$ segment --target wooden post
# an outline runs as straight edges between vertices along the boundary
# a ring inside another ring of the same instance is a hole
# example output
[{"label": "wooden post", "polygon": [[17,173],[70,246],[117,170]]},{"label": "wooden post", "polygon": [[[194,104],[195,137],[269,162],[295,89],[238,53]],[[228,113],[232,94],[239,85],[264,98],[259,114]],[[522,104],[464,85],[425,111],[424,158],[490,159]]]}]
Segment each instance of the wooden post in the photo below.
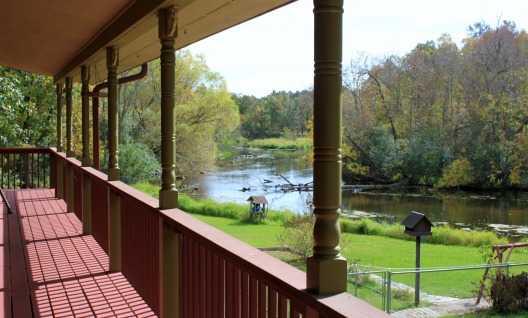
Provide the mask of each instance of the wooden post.
[{"label": "wooden post", "polygon": [[[120,172],[118,164],[118,98],[117,89],[118,81],[117,77],[118,55],[118,51],[113,47],[108,47],[106,53],[107,60],[108,88],[108,124],[109,130],[108,134],[109,160],[109,170],[108,181],[117,181],[120,177]],[[109,189],[109,247],[110,271],[116,272],[121,270],[121,219],[120,198],[118,194]]]},{"label": "wooden post", "polygon": [[159,27],[159,37],[161,44],[161,54],[160,56],[161,68],[161,163],[162,167],[161,184],[159,199],[161,209],[168,209],[177,207],[178,193],[175,184],[175,162],[176,158],[175,137],[175,102],[174,98],[175,90],[175,55],[174,42],[177,35],[177,30],[176,11],[174,7],[169,7],[160,10],[158,13]]},{"label": "wooden post", "polygon": [[[175,137],[175,53],[174,42],[177,35],[177,28],[176,11],[174,7],[169,7],[158,10],[158,33],[161,44],[161,52],[160,56],[161,68],[161,158],[162,171],[161,186],[159,197],[160,209],[169,209],[177,207],[178,197],[178,192],[175,185],[175,162],[176,158]],[[162,222],[161,227],[163,231],[162,256],[162,276],[160,280],[162,300],[161,317],[180,317],[179,264],[180,260],[179,245],[179,237],[176,232]]]},{"label": "wooden post", "polygon": [[66,157],[72,157],[74,156],[72,148],[72,78],[68,76],[65,80],[66,90]]},{"label": "wooden post", "polygon": [[119,60],[117,48],[112,47],[108,47],[106,53],[107,60],[108,86],[108,130],[109,164],[108,171],[109,169],[108,181],[115,181],[120,179],[120,171],[118,161],[119,144],[118,135],[118,94],[117,87],[118,83],[117,74],[117,69]]},{"label": "wooden post", "polygon": [[[82,155],[82,166],[86,167],[91,165],[89,151],[90,143],[89,120],[90,113],[89,104],[89,91],[90,71],[87,66],[83,65],[81,68],[81,76],[82,86],[81,90],[82,100],[82,142],[83,146]],[[83,234],[91,234],[92,228],[92,208],[91,204],[92,200],[91,189],[91,180],[89,175],[83,172],[82,177],[82,214]]]},{"label": "wooden post", "polygon": [[421,238],[420,236],[416,236],[416,268],[417,272],[415,274],[415,307],[419,306],[420,300],[420,272],[418,272],[421,266]]},{"label": "wooden post", "polygon": [[162,260],[161,264],[162,268],[161,287],[160,295],[162,295],[161,306],[161,317],[168,317],[175,318],[180,317],[180,273],[180,259],[181,255],[180,250],[180,242],[181,238],[179,233],[168,225],[163,223],[163,218],[160,218],[160,225],[162,229],[163,236],[162,247]]},{"label": "wooden post", "polygon": [[56,112],[56,144],[57,150],[58,152],[62,152],[62,119],[62,99],[63,87],[62,83],[57,83],[56,86],[57,107]]},{"label": "wooden post", "polygon": [[82,153],[82,165],[86,167],[91,165],[90,158],[90,150],[89,148],[90,144],[89,121],[90,112],[89,95],[90,70],[85,64],[81,68],[81,76],[82,86],[81,90],[82,104],[82,146],[83,144]]},{"label": "wooden post", "polygon": [[314,106],[314,213],[315,219],[313,256],[307,260],[307,288],[316,294],[333,294],[346,291],[347,285],[347,262],[340,254],[339,242],[340,236],[339,218],[341,202],[341,128],[341,108],[342,72],[341,68],[342,52],[342,28],[343,0],[314,0],[314,39],[315,49]]},{"label": "wooden post", "polygon": [[[72,87],[73,83],[71,77],[66,77],[65,81],[66,95],[66,157],[73,157],[74,155],[72,147],[72,134],[73,130],[72,125]],[[64,173],[66,178],[65,191],[65,199],[67,206],[67,211],[72,213],[74,205],[73,176],[72,170],[68,164],[64,164]]]},{"label": "wooden post", "polygon": [[93,159],[93,167],[99,170],[100,168],[99,142],[99,96],[92,96],[92,123],[93,121],[92,129],[93,137],[92,135],[93,147],[92,151]]},{"label": "wooden post", "polygon": [[[63,83],[56,83],[57,107],[56,114],[57,118],[56,123],[57,136],[56,140],[57,152],[63,152],[62,135],[62,104],[63,100],[62,96],[63,90]],[[63,163],[61,159],[56,159],[56,190],[55,197],[62,199],[64,198],[63,171]]]}]

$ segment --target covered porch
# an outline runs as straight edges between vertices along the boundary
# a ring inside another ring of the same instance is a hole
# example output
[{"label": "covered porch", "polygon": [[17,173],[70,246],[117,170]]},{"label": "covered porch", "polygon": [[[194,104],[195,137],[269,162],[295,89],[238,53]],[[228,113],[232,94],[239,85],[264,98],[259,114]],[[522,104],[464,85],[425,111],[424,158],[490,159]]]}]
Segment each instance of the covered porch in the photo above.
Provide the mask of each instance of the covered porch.
[{"label": "covered porch", "polygon": [[[55,77],[57,95],[56,130],[56,148],[0,148],[0,187],[5,195],[2,203],[3,256],[3,307],[0,313],[7,317],[86,317],[274,317],[386,317],[384,313],[347,293],[347,264],[339,249],[339,220],[341,196],[341,61],[343,0],[314,0],[315,41],[314,114],[314,248],[305,273],[198,220],[178,208],[178,191],[175,186],[176,143],[174,90],[175,82],[175,51],[203,38],[287,4],[288,0],[244,1],[128,1],[124,0],[58,3],[10,0],[0,6],[0,29],[9,30],[0,45],[0,65]],[[119,154],[118,84],[139,79],[146,69],[135,76],[120,79],[117,75],[159,57],[161,62],[161,188],[158,201],[120,181]],[[108,107],[108,175],[100,171],[98,102],[100,89],[107,89]],[[72,96],[75,83],[81,83],[82,117],[82,159],[76,160],[72,145]]]}]

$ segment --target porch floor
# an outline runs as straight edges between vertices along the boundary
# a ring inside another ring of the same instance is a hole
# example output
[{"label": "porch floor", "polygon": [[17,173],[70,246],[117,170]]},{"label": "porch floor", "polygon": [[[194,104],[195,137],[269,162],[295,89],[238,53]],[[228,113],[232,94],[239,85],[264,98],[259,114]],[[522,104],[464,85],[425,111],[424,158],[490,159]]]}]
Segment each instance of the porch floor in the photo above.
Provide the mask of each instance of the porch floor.
[{"label": "porch floor", "polygon": [[72,213],[67,213],[65,202],[54,197],[54,191],[49,189],[23,189],[25,190],[4,191],[13,211],[8,215],[6,205],[0,201],[0,317],[155,317],[155,314],[121,273],[110,273],[108,256],[91,235],[83,235],[81,221]]}]

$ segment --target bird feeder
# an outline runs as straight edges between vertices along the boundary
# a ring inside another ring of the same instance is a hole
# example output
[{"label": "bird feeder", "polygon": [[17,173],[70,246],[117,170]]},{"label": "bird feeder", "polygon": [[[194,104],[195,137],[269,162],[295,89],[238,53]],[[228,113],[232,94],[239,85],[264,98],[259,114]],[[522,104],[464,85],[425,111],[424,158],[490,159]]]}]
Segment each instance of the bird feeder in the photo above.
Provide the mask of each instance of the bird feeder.
[{"label": "bird feeder", "polygon": [[268,203],[268,201],[265,196],[251,196],[246,200],[251,203],[250,204],[250,209],[249,211],[252,218],[257,219],[264,219],[267,213]]},{"label": "bird feeder", "polygon": [[405,233],[411,236],[416,237],[416,262],[415,285],[415,305],[418,306],[420,301],[420,275],[421,259],[420,255],[421,241],[421,236],[427,236],[432,235],[432,222],[422,213],[413,211],[400,223],[405,226]]}]

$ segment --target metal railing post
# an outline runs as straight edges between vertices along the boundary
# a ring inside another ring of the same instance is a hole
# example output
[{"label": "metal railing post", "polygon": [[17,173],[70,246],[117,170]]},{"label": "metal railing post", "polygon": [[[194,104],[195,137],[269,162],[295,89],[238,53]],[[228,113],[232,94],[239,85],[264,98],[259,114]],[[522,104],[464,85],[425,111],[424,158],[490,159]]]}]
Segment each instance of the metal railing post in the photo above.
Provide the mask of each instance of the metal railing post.
[{"label": "metal railing post", "polygon": [[387,287],[387,307],[386,312],[389,313],[391,312],[392,291],[392,273],[393,272],[389,271],[387,272],[388,276]]}]

